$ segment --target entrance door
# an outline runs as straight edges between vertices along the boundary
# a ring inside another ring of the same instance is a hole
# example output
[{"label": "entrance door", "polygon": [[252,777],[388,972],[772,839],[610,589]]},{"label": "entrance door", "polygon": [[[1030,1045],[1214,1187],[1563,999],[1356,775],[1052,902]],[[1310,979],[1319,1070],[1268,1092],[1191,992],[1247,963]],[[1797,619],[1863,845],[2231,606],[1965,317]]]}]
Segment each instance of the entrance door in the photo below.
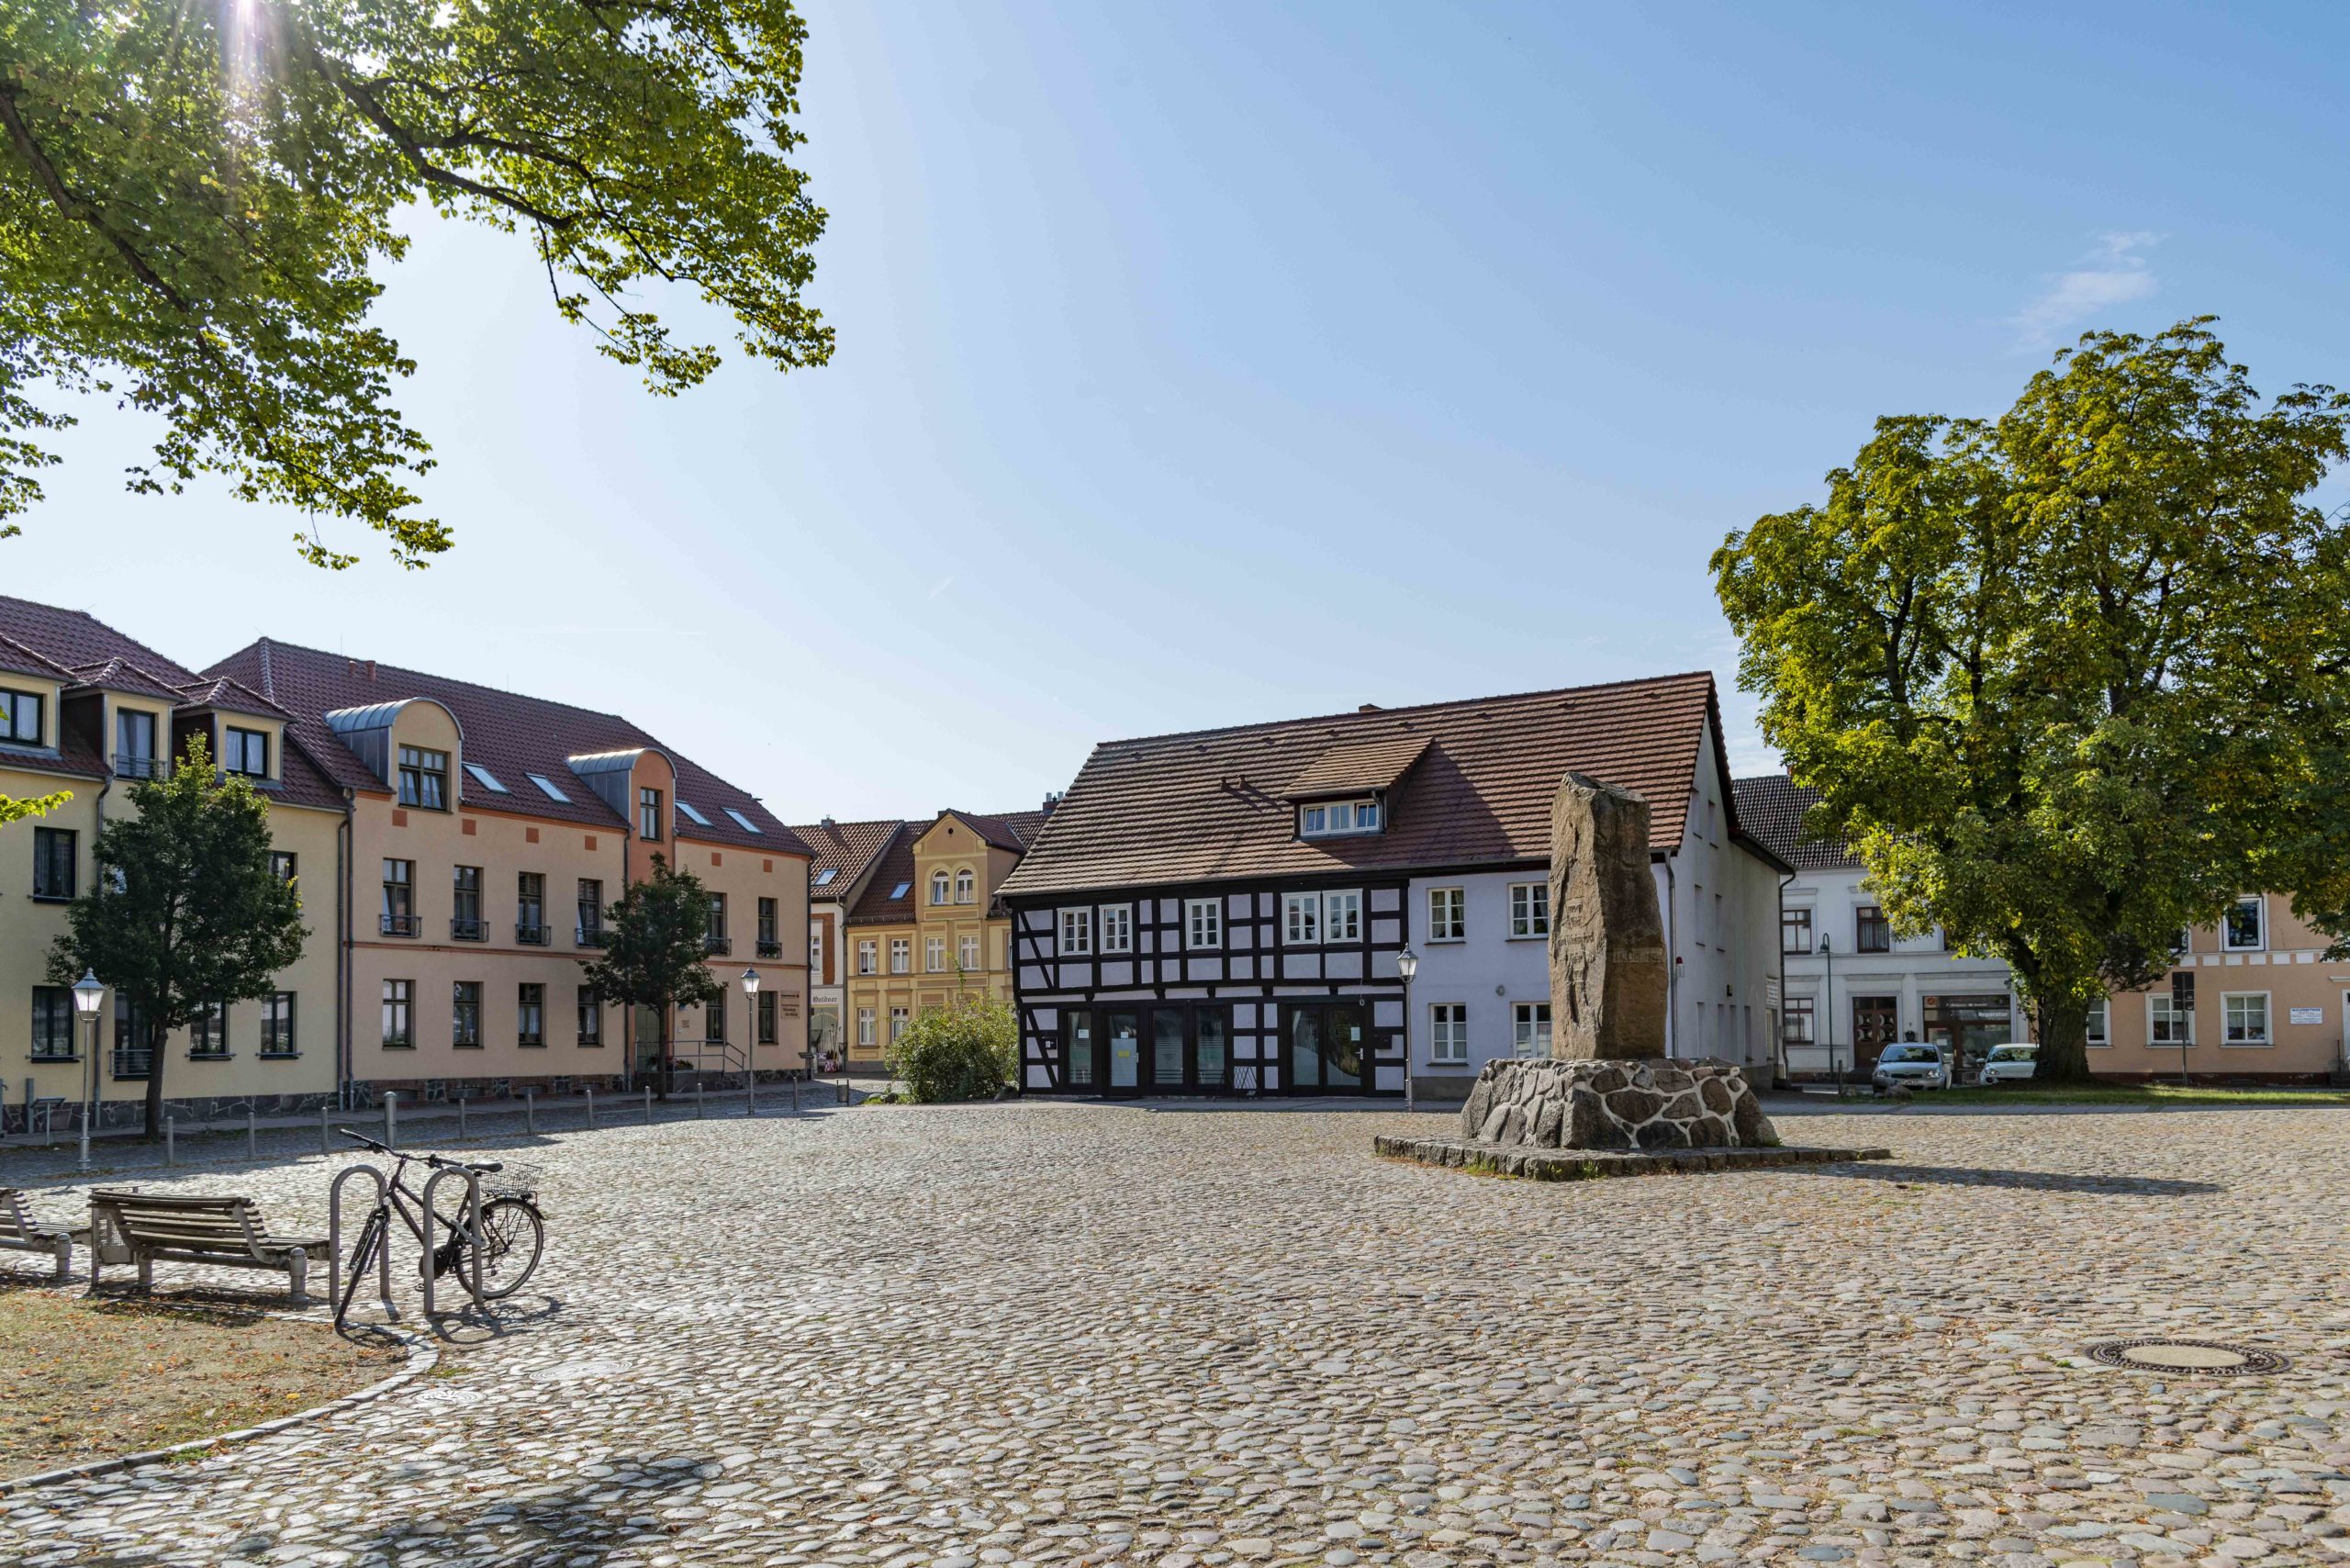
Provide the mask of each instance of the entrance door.
[{"label": "entrance door", "polygon": [[1853,1076],[1865,1076],[1873,1071],[1880,1048],[1898,1039],[1898,998],[1895,996],[1854,996],[1852,1000],[1853,1021]]},{"label": "entrance door", "polygon": [[1105,1070],[1097,1058],[1098,1038],[1091,1009],[1064,1009],[1061,1020],[1061,1058],[1063,1069],[1063,1088],[1073,1092],[1093,1092]]},{"label": "entrance door", "polygon": [[1102,1014],[1108,1060],[1105,1092],[1111,1094],[1134,1095],[1141,1091],[1142,1062],[1140,1016],[1135,1010],[1105,1010]]},{"label": "entrance door", "polygon": [[1223,1007],[1203,1007],[1194,1012],[1194,1082],[1202,1092],[1214,1093],[1225,1092],[1228,1082],[1228,1014]]},{"label": "entrance door", "polygon": [[1181,1092],[1186,1086],[1187,1030],[1185,1012],[1181,1008],[1160,1007],[1150,1011],[1150,1085],[1158,1093]]},{"label": "entrance door", "polygon": [[1284,1036],[1283,1092],[1298,1093],[1352,1092],[1363,1088],[1369,1050],[1366,1009],[1355,1003],[1283,1004],[1289,1024]]}]

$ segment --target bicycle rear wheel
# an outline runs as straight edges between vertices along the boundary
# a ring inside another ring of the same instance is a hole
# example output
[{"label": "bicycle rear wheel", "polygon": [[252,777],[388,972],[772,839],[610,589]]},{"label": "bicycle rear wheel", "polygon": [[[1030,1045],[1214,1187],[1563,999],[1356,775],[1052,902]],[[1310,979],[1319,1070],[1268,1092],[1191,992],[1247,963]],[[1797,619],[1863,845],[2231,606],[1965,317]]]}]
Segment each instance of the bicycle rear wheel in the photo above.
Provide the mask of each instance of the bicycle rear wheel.
[{"label": "bicycle rear wheel", "polygon": [[[482,1295],[488,1299],[499,1299],[516,1293],[536,1270],[544,1248],[543,1218],[531,1203],[520,1198],[502,1197],[482,1204],[481,1219],[484,1250],[482,1261]],[[468,1265],[461,1261],[456,1268],[462,1276]]]}]

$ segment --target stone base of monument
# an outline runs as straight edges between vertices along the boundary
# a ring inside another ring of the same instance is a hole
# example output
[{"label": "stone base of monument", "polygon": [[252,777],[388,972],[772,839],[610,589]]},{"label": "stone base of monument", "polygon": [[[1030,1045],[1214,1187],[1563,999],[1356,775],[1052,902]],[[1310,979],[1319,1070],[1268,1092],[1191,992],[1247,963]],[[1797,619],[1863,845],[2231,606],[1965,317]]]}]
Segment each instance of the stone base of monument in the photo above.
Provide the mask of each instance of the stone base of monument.
[{"label": "stone base of monument", "polygon": [[1460,1137],[1449,1138],[1377,1137],[1377,1152],[1453,1168],[1553,1180],[1818,1163],[1892,1157],[1883,1148],[1791,1148],[1783,1145],[1739,1066],[1722,1061],[1502,1059],[1486,1065],[1463,1107]]}]

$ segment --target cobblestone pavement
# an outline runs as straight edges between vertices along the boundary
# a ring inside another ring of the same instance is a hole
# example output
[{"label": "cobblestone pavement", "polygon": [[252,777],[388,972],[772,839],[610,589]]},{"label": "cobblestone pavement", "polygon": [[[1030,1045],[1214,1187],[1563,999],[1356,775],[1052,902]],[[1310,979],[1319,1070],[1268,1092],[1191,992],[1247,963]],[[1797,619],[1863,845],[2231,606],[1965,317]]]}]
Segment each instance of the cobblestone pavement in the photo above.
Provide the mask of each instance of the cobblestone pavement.
[{"label": "cobblestone pavement", "polygon": [[[564,1134],[541,1140],[553,1240],[543,1273],[498,1328],[453,1322],[449,1372],[372,1406],[206,1459],[0,1499],[0,1560],[38,1563],[694,1564],[1267,1563],[1670,1562],[2295,1563],[2350,1555],[2350,1318],[2342,1286],[2350,1119],[2330,1111],[1786,1119],[1787,1133],[1893,1146],[1896,1163],[1557,1185],[1479,1178],[1371,1158],[1371,1133],[1435,1126],[1397,1114],[1011,1104],[957,1109],[881,1107]],[[2284,1374],[2215,1382],[2098,1368],[2081,1353],[2094,1340],[2165,1333],[2255,1342],[2294,1358]],[[289,1223],[322,1220],[326,1164],[315,1158],[234,1177],[180,1174],[185,1189],[256,1191]]]}]

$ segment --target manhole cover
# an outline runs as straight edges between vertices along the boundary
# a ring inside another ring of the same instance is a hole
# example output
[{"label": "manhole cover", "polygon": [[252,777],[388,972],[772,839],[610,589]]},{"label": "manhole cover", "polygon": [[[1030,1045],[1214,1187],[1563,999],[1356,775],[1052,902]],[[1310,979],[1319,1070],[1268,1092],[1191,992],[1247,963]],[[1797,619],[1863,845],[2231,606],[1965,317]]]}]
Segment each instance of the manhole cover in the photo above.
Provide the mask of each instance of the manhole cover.
[{"label": "manhole cover", "polygon": [[2130,1369],[2191,1373],[2205,1376],[2240,1376],[2280,1372],[2291,1365],[2286,1358],[2270,1351],[2217,1342],[2177,1339],[2132,1339],[2103,1342],[2089,1347],[2088,1355],[2099,1363]]}]

